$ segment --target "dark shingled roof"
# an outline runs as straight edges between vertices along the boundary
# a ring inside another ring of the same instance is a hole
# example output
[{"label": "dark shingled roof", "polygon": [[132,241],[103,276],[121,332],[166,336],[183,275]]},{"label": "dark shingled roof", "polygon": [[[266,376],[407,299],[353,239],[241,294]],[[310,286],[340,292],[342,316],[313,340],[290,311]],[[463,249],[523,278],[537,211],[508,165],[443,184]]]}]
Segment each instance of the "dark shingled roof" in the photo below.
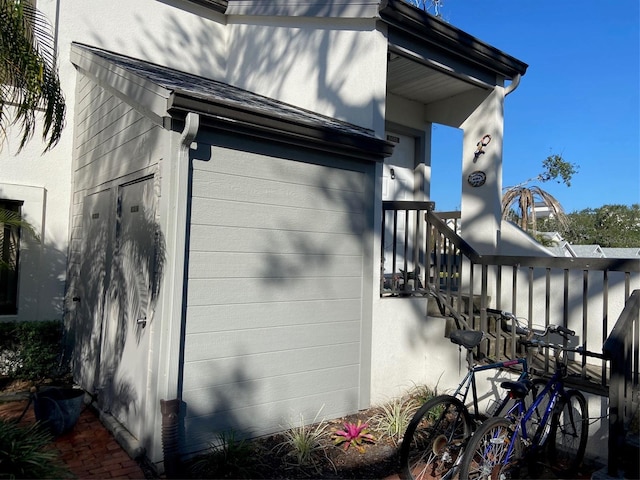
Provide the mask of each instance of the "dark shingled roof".
[{"label": "dark shingled roof", "polygon": [[335,135],[350,137],[352,141],[345,143],[353,145],[353,140],[358,139],[375,148],[381,156],[390,155],[393,148],[390,143],[375,137],[373,130],[364,128],[301,108],[245,90],[226,83],[173,69],[86,45],[74,44],[92,53],[108,62],[169,91],[170,95],[168,110],[169,114],[187,110],[222,118],[223,113],[250,114],[272,124],[289,125],[323,132],[324,139]]}]

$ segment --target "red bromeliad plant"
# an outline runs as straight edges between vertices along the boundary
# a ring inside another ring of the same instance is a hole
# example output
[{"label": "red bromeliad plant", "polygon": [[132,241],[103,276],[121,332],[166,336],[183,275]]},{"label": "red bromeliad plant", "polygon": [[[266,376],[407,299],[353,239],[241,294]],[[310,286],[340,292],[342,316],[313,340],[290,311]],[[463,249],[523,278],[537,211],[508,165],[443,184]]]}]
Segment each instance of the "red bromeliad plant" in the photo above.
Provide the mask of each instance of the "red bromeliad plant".
[{"label": "red bromeliad plant", "polygon": [[359,419],[357,424],[346,422],[344,425],[344,430],[339,430],[335,432],[333,436],[335,445],[344,444],[344,451],[348,450],[349,446],[353,445],[360,453],[364,453],[365,449],[363,442],[374,443],[375,439],[373,435],[369,433],[368,424],[362,423]]}]

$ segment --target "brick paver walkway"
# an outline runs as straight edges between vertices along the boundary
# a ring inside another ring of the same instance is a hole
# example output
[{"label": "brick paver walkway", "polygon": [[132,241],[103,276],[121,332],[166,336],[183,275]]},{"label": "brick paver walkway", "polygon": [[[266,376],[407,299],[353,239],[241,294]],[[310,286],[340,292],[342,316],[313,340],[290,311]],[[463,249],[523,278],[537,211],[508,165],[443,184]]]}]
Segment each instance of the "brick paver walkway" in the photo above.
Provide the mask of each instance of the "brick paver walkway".
[{"label": "brick paver walkway", "polygon": [[[80,479],[145,479],[144,472],[137,462],[129,457],[127,453],[122,449],[113,436],[102,424],[94,411],[90,407],[85,406],[76,425],[72,431],[57,438],[51,445],[61,453],[61,459],[74,476]],[[4,403],[0,403],[0,417],[4,419],[19,418],[26,406],[29,400],[18,400]],[[30,405],[20,423],[27,425],[35,422],[33,405]]]}]

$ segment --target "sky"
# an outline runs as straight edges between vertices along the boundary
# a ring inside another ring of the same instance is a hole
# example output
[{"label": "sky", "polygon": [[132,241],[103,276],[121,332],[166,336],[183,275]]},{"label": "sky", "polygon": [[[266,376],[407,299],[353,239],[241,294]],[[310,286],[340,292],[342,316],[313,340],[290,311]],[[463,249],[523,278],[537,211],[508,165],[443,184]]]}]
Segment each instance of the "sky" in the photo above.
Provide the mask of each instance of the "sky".
[{"label": "sky", "polygon": [[[559,153],[565,161],[577,165],[578,172],[573,176],[570,187],[554,182],[536,183],[559,200],[567,213],[614,204],[632,205],[640,203],[640,0],[597,1],[593,0],[560,0],[553,2],[526,0],[441,0],[440,14],[446,22],[529,65],[520,85],[505,99],[505,124],[503,154],[503,187],[513,186],[536,176],[543,171],[542,161],[550,155]],[[439,211],[458,210],[460,205],[461,166],[461,131],[436,124],[432,154],[433,174],[431,196]]]}]

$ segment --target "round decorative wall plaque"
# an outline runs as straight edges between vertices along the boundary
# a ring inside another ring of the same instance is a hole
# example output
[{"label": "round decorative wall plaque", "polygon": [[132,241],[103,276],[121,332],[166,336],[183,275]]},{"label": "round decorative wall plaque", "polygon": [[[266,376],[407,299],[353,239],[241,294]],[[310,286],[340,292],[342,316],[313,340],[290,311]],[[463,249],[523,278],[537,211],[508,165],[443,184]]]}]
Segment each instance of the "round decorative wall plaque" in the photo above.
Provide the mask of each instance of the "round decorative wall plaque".
[{"label": "round decorative wall plaque", "polygon": [[473,171],[468,177],[468,182],[471,186],[475,187],[479,187],[485,184],[486,180],[486,173],[482,171]]}]

